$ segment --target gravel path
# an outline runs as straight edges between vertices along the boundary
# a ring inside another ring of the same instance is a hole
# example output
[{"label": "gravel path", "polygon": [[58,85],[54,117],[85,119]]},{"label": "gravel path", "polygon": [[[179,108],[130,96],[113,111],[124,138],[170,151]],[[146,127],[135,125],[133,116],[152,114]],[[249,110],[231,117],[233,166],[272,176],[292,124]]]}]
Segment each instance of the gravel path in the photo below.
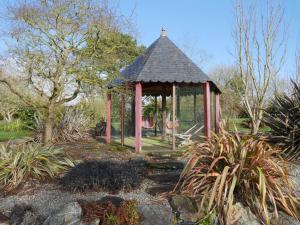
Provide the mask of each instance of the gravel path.
[{"label": "gravel path", "polygon": [[[99,200],[104,197],[109,195],[111,196],[113,195],[105,192],[98,192],[76,193],[64,192],[60,190],[54,185],[45,185],[43,189],[37,191],[31,195],[26,195],[20,196],[16,195],[2,198],[0,198],[0,212],[7,216],[9,215],[13,207],[17,204],[26,204],[30,205],[41,215],[46,217],[54,211],[67,203],[80,200],[95,201]],[[116,195],[112,196],[117,196],[127,200],[136,200],[140,204],[156,204],[163,205],[168,204],[167,200],[160,198],[155,197],[150,195],[146,193],[145,189],[149,187],[153,186],[153,182],[147,179],[143,181],[143,182],[140,188],[131,192],[120,192]]]}]

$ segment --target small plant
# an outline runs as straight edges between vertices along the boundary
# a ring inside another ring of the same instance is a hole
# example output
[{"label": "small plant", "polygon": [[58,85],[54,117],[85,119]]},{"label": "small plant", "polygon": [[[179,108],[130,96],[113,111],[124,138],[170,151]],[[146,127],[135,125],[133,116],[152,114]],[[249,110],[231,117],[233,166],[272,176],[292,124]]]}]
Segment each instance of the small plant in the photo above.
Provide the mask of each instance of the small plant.
[{"label": "small plant", "polygon": [[70,158],[66,155],[62,149],[51,147],[43,147],[39,144],[25,143],[26,144],[16,145],[9,144],[5,145],[0,145],[0,187],[10,190],[16,187],[23,182],[28,178],[34,178],[39,179],[47,177],[53,178],[54,177],[69,167],[74,166]]},{"label": "small plant", "polygon": [[100,225],[138,225],[139,223],[140,216],[138,212],[137,205],[135,201],[123,201],[121,204],[117,205],[110,202],[103,202],[81,202],[80,204],[83,210],[83,220],[88,223],[96,219],[100,219]]},{"label": "small plant", "polygon": [[199,197],[202,203],[202,208],[208,213],[215,210],[221,224],[230,224],[229,218],[234,203],[239,202],[248,207],[259,217],[264,224],[270,225],[271,215],[274,215],[277,222],[279,209],[300,220],[299,209],[300,203],[298,198],[289,179],[289,163],[279,156],[280,150],[272,147],[263,138],[247,137],[243,139],[237,135],[231,134],[223,130],[219,136],[214,135],[209,142],[199,143],[192,147],[187,153],[189,160],[184,169],[175,190],[190,196]]},{"label": "small plant", "polygon": [[72,191],[102,190],[110,192],[117,192],[121,190],[130,190],[136,188],[140,185],[141,181],[141,177],[133,163],[129,162],[125,162],[105,161],[90,161],[88,162],[84,162],[77,165],[73,168],[61,179],[60,183],[63,188]]},{"label": "small plant", "polygon": [[271,102],[270,107],[267,109],[265,117],[265,122],[271,129],[271,134],[270,141],[283,149],[283,154],[286,158],[290,160],[294,159],[298,159],[300,155],[300,92],[300,86],[293,81],[292,94],[290,95],[284,94],[276,96]]}]

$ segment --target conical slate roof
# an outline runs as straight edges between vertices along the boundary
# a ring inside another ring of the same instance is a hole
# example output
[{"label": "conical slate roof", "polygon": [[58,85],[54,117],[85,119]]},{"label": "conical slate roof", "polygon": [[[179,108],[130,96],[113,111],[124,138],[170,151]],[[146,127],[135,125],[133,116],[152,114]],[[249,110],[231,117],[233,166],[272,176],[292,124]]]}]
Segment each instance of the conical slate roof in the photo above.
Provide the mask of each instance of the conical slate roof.
[{"label": "conical slate roof", "polygon": [[168,82],[172,83],[175,82],[182,83],[180,82],[189,83],[204,83],[208,81],[211,81],[207,75],[194,63],[165,35],[161,35],[146,51],[143,55],[139,56],[135,61],[124,69],[121,73],[121,77],[128,81],[133,82]]}]

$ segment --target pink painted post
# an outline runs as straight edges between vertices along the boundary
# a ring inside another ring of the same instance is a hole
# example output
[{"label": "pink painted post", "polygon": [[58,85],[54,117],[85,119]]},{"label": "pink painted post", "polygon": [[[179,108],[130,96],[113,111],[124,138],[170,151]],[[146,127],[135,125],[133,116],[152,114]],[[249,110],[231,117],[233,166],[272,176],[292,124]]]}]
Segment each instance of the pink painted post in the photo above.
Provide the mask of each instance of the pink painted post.
[{"label": "pink painted post", "polygon": [[142,144],[142,86],[140,82],[137,82],[135,86],[135,149],[136,153],[140,153],[141,152]]},{"label": "pink painted post", "polygon": [[208,139],[211,138],[211,132],[210,134],[211,126],[211,113],[210,96],[210,86],[209,82],[207,82],[203,84],[204,90],[204,118],[205,134]]},{"label": "pink painted post", "polygon": [[215,117],[216,119],[216,133],[219,133],[220,127],[220,93],[217,93],[216,96],[215,100],[216,102],[216,111],[215,109],[216,113]]},{"label": "pink painted post", "polygon": [[106,143],[109,144],[110,144],[111,138],[111,94],[107,94],[106,109]]}]

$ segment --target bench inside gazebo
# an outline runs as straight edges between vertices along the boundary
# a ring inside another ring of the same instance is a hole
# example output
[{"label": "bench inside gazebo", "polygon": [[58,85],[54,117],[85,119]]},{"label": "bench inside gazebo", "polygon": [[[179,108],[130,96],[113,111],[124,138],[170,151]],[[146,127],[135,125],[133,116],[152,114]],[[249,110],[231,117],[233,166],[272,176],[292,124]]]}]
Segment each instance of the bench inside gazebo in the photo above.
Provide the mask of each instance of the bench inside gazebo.
[{"label": "bench inside gazebo", "polygon": [[106,126],[106,142],[109,144],[113,140],[119,140],[122,145],[126,145],[134,147],[136,152],[140,153],[142,149],[148,150],[152,148],[161,149],[167,148],[176,149],[190,144],[196,140],[200,141],[211,136],[211,131],[218,132],[219,128],[219,103],[220,91],[214,82],[194,63],[167,37],[165,30],[162,30],[160,37],[140,56],[131,64],[121,71],[120,78],[111,83],[115,85],[122,86],[126,92],[111,91],[107,93]]}]

